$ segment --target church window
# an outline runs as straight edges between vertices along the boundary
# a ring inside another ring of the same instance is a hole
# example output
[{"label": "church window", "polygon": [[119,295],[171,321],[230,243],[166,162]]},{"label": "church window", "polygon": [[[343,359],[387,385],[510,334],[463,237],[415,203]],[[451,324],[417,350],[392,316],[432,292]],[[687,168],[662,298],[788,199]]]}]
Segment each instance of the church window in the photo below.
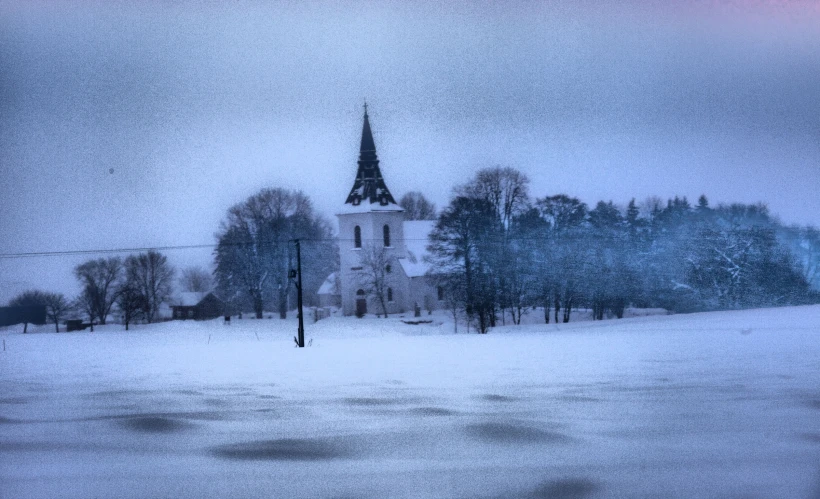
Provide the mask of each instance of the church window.
[{"label": "church window", "polygon": [[387,301],[389,302],[393,302],[393,292],[392,288],[388,287],[387,290]]},{"label": "church window", "polygon": [[361,248],[362,246],[361,233],[361,229],[358,225],[354,227],[354,247],[357,248]]},{"label": "church window", "polygon": [[439,301],[443,301],[444,299],[444,288],[441,286],[437,286],[437,298]]},{"label": "church window", "polygon": [[384,247],[390,247],[390,229],[389,225],[384,225],[383,230]]},{"label": "church window", "polygon": [[392,272],[392,266],[389,264],[388,263],[385,267],[385,272],[388,273],[388,274]]}]

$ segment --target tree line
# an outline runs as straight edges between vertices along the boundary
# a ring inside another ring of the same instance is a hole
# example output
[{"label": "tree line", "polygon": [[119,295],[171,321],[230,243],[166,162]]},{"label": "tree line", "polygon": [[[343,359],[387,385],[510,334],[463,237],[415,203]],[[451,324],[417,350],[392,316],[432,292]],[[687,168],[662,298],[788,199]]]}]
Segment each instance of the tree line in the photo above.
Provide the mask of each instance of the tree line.
[{"label": "tree line", "polygon": [[656,307],[682,312],[788,305],[820,302],[820,297],[810,284],[818,285],[818,265],[820,261],[820,238],[815,228],[785,227],[770,215],[765,205],[730,204],[712,207],[703,195],[693,207],[685,197],[663,201],[652,197],[640,206],[633,199],[623,210],[611,202],[599,201],[593,208],[576,198],[561,194],[531,199],[528,177],[515,169],[498,167],[481,170],[469,182],[455,188],[449,205],[440,213],[430,237],[430,276],[447,292],[447,301],[455,311],[460,311],[482,333],[508,317],[516,325],[527,310],[541,307],[545,322],[570,322],[572,311],[582,306],[592,310],[593,319],[603,319],[606,314],[621,318],[627,306]]},{"label": "tree line", "polygon": [[[159,319],[160,305],[171,297],[176,270],[170,265],[166,256],[156,251],[151,250],[122,258],[118,256],[92,259],[74,267],[74,274],[82,290],[78,297],[69,300],[64,294],[37,290],[29,290],[19,294],[8,303],[9,307],[45,307],[47,322],[55,324],[55,331],[59,332],[59,323],[71,316],[81,316],[91,324],[105,325],[114,309],[119,312],[126,329],[135,321],[153,322]],[[211,276],[207,271],[198,267],[187,267],[181,273],[178,283],[183,291],[207,292],[211,287]],[[27,321],[23,331],[27,333]]]},{"label": "tree line", "polygon": [[[665,201],[653,196],[639,205],[633,198],[625,208],[601,200],[593,208],[576,198],[562,194],[532,198],[529,192],[529,177],[512,167],[481,169],[471,180],[454,188],[450,202],[441,212],[420,193],[411,191],[400,200],[407,220],[436,220],[428,244],[429,277],[444,290],[444,298],[456,317],[463,316],[481,332],[508,320],[517,325],[524,314],[539,308],[545,322],[569,322],[574,310],[587,307],[598,321],[606,316],[623,317],[626,307],[655,307],[681,312],[787,305],[820,302],[820,233],[816,228],[783,226],[760,204],[722,204],[712,207],[704,195],[692,206],[684,196]],[[302,191],[274,188],[263,190],[230,208],[216,235],[213,273],[194,266],[182,270],[178,283],[184,291],[214,291],[232,313],[250,310],[260,319],[264,310],[275,310],[284,319],[295,302],[295,285],[287,276],[295,264],[295,239],[301,240],[305,304],[317,305],[317,290],[330,273],[339,269],[338,244],[329,221],[315,210],[310,199]],[[171,297],[175,272],[162,253],[150,251],[136,255],[91,259],[73,269],[82,291],[73,301],[61,294],[32,290],[13,298],[9,306],[45,305],[49,321],[56,325],[70,313],[80,313],[92,323],[104,324],[115,308],[127,326],[135,321],[155,322],[160,304]],[[367,288],[379,296],[380,274],[387,266],[376,253],[363,260],[372,275]]]}]

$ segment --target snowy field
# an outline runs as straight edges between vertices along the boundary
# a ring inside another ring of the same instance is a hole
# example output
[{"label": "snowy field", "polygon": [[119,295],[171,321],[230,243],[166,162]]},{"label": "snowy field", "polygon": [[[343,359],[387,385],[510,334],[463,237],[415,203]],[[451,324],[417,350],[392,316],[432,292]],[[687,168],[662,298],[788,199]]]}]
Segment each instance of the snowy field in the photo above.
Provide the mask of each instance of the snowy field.
[{"label": "snowy field", "polygon": [[101,327],[95,332],[19,334],[20,327],[0,331],[6,350],[0,353],[0,498],[116,497],[447,498],[743,497],[820,498],[820,306],[788,308],[498,328],[486,336],[455,334],[443,314],[427,325],[406,325],[397,318],[333,318],[307,325],[311,348],[294,349],[295,320],[259,320],[163,323],[124,331],[121,325]]}]

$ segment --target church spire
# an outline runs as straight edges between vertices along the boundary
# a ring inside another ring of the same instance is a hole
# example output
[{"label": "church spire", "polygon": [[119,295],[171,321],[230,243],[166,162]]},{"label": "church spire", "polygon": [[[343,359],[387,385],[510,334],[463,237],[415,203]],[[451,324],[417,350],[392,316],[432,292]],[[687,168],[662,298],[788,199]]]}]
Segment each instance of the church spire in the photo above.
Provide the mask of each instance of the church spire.
[{"label": "church spire", "polygon": [[375,144],[373,139],[367,111],[367,104],[365,101],[364,108],[364,120],[362,132],[360,151],[360,158],[363,153],[368,152],[372,152],[375,157]]},{"label": "church spire", "polygon": [[388,189],[380,172],[378,159],[370,125],[366,102],[365,101],[363,124],[357,172],[353,187],[344,204],[356,206],[363,204],[378,204],[378,206],[400,209],[397,205],[392,195]]}]

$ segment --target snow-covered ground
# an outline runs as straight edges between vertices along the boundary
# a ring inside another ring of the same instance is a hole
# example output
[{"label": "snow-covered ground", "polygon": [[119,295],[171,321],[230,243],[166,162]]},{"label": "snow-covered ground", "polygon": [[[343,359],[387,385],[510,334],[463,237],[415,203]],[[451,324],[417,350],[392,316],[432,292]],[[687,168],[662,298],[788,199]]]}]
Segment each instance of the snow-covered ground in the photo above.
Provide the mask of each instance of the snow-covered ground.
[{"label": "snow-covered ground", "polygon": [[430,324],[406,325],[397,318],[331,318],[306,327],[312,347],[294,349],[295,320],[257,320],[163,323],[124,331],[122,326],[98,327],[95,332],[19,334],[20,327],[0,331],[6,349],[0,353],[0,497],[282,497],[329,498],[333,497],[578,498],[609,497],[820,497],[820,306],[814,306],[559,324],[498,327],[487,335],[455,334],[445,315],[434,315]]}]

